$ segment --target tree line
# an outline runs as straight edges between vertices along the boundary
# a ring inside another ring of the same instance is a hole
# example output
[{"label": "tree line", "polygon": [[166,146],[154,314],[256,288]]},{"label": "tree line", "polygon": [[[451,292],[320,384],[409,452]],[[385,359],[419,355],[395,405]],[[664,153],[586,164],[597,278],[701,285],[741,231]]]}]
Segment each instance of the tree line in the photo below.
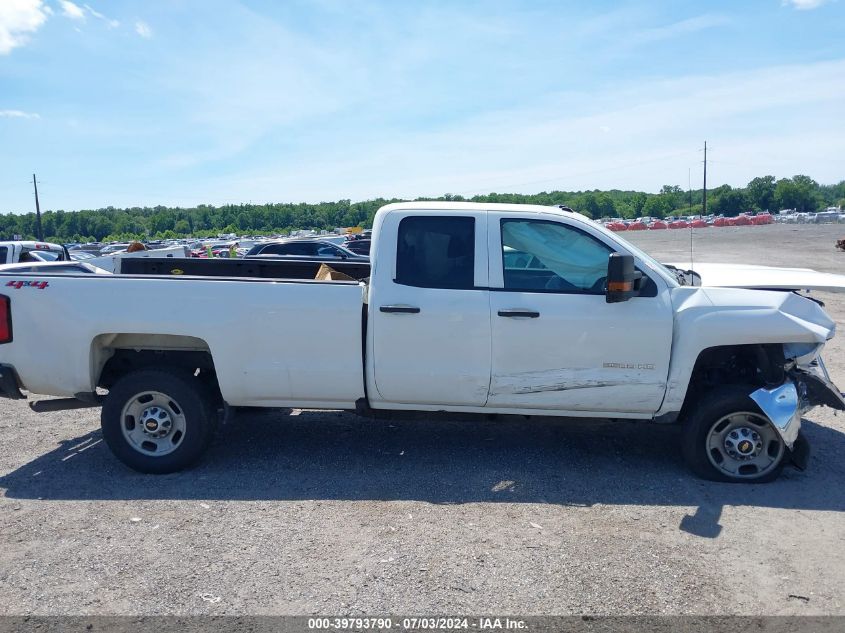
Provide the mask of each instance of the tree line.
[{"label": "tree line", "polygon": [[[275,235],[302,229],[328,229],[357,226],[370,228],[377,208],[400,200],[379,198],[355,203],[347,199],[334,202],[304,203],[233,204],[218,206],[202,204],[191,208],[158,206],[70,211],[58,210],[41,213],[45,240],[57,242],[122,241],[137,239],[168,239],[188,236],[202,238],[225,233],[244,235]],[[664,185],[658,194],[622,190],[569,192],[555,191],[532,194],[493,193],[468,197],[447,194],[437,200],[553,205],[566,205],[592,218],[613,217],[632,218],[646,216],[662,218],[671,215],[697,215],[703,211],[703,190],[685,191],[678,185]],[[723,185],[707,191],[707,212],[732,217],[744,212],[774,211],[787,208],[803,212],[817,211],[828,206],[845,206],[845,180],[833,185],[821,185],[804,174],[778,180],[771,176],[754,177],[744,189]],[[36,234],[36,215],[32,212],[24,214],[8,213],[0,216],[0,239],[9,240],[19,234],[25,239],[34,239]]]}]

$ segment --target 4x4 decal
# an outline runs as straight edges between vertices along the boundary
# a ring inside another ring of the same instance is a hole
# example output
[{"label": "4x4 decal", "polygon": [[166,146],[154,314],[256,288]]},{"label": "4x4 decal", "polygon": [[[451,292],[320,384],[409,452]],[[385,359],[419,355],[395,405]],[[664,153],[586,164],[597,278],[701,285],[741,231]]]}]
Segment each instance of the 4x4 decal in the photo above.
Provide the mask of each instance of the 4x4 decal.
[{"label": "4x4 decal", "polygon": [[20,289],[24,287],[30,287],[40,289],[45,289],[49,286],[49,282],[45,281],[22,281],[15,280],[7,282],[6,287],[12,287],[16,289]]}]

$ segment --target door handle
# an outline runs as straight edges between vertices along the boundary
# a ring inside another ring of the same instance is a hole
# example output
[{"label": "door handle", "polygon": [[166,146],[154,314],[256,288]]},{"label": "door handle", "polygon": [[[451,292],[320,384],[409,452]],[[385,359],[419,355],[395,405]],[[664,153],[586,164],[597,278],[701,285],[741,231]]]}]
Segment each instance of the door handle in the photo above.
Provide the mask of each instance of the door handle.
[{"label": "door handle", "polygon": [[511,310],[498,310],[498,316],[502,317],[513,318],[523,317],[524,318],[538,318],[540,315],[540,313],[536,311],[511,309]]},{"label": "door handle", "polygon": [[396,313],[411,314],[415,314],[420,312],[420,307],[405,306],[389,305],[387,306],[382,306],[379,308],[380,312],[387,313]]}]

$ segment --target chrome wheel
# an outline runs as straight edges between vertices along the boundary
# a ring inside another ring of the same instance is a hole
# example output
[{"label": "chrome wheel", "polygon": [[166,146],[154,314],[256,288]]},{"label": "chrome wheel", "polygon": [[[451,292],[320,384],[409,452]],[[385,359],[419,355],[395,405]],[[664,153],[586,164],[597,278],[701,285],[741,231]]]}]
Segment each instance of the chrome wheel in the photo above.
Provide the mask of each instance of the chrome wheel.
[{"label": "chrome wheel", "polygon": [[714,467],[733,478],[755,479],[763,476],[778,466],[783,456],[785,448],[783,442],[767,418],[757,413],[749,412],[736,412],[720,418],[710,429],[706,437],[707,456]]},{"label": "chrome wheel", "polygon": [[177,449],[184,439],[186,428],[186,419],[181,407],[168,395],[155,391],[147,391],[138,394],[129,399],[123,408],[121,416],[121,429],[128,444],[143,455],[158,456],[166,455]]}]

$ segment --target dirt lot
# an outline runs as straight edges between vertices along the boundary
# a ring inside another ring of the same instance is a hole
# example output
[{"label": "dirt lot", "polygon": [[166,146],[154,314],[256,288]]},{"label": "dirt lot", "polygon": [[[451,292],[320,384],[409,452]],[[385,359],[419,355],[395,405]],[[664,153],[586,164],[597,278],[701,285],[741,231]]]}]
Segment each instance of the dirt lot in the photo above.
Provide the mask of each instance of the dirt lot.
[{"label": "dirt lot", "polygon": [[[807,472],[788,471],[775,483],[748,487],[701,482],[688,473],[678,452],[677,429],[644,424],[581,420],[551,423],[434,421],[374,422],[343,413],[247,414],[224,428],[204,463],[190,472],[158,477],[133,473],[114,460],[101,441],[96,410],[35,415],[23,404],[2,400],[0,410],[0,614],[380,614],[389,613],[634,614],[845,614],[845,418],[820,409],[804,425],[814,452]],[[832,247],[845,226],[771,226],[697,230],[695,259],[812,267],[842,273],[845,255]],[[687,230],[632,234],[632,239],[664,261],[685,260],[690,250]],[[844,337],[831,343],[826,355],[833,380],[845,388]],[[821,294],[837,322],[845,323],[845,300]]]}]

